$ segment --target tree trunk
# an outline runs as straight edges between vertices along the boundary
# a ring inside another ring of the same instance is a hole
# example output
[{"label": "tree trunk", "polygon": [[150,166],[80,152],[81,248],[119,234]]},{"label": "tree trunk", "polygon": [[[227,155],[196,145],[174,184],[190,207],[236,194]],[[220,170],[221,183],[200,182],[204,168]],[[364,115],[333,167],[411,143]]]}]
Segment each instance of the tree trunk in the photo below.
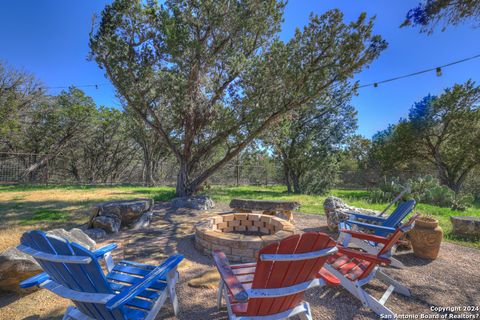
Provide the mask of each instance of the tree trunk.
[{"label": "tree trunk", "polygon": [[293,172],[291,172],[292,179],[293,183],[294,193],[297,194],[301,193],[301,189],[299,180],[299,176]]},{"label": "tree trunk", "polygon": [[148,187],[150,187],[154,185],[153,174],[153,159],[151,159],[150,155],[148,152],[144,152],[144,169],[145,167],[144,176],[144,185]]},{"label": "tree trunk", "polygon": [[187,163],[181,162],[177,177],[176,190],[176,196],[179,197],[188,197],[192,195],[193,195],[195,188],[191,188],[193,187],[189,184],[188,169]]},{"label": "tree trunk", "polygon": [[292,192],[292,189],[290,175],[290,171],[288,166],[284,160],[283,168],[284,166],[284,175],[285,183],[287,188],[287,192],[290,193]]},{"label": "tree trunk", "polygon": [[22,174],[22,179],[26,179],[28,177],[30,181],[34,181],[36,177],[37,170],[38,170],[46,165],[49,161],[53,159],[54,157],[50,155],[46,155],[39,158],[41,159],[37,161],[35,155],[34,163],[29,166]]}]

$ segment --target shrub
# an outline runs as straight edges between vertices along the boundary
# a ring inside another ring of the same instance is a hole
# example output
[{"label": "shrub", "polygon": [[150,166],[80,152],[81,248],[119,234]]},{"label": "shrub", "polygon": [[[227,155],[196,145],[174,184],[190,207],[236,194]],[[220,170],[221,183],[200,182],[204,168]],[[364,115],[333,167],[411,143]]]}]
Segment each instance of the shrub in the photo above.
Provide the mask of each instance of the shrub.
[{"label": "shrub", "polygon": [[398,178],[392,178],[391,180],[381,184],[379,188],[372,191],[369,197],[370,201],[375,203],[392,201],[406,187],[410,187],[410,193],[404,195],[404,198],[412,198],[421,203],[436,205],[442,207],[450,207],[455,210],[464,210],[473,203],[474,198],[471,194],[461,195],[457,195],[450,189],[447,186],[441,185],[437,179],[429,175],[428,176],[409,179],[403,186]]}]

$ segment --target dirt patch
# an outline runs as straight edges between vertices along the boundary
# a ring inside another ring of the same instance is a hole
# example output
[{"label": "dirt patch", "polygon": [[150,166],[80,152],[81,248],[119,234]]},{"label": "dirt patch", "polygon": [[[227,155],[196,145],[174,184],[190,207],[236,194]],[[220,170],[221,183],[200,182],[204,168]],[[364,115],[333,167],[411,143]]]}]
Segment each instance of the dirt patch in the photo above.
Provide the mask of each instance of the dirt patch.
[{"label": "dirt patch", "polygon": [[214,289],[218,288],[218,285],[220,278],[219,274],[216,269],[212,269],[212,270],[207,271],[192,279],[188,282],[189,287],[197,288]]}]

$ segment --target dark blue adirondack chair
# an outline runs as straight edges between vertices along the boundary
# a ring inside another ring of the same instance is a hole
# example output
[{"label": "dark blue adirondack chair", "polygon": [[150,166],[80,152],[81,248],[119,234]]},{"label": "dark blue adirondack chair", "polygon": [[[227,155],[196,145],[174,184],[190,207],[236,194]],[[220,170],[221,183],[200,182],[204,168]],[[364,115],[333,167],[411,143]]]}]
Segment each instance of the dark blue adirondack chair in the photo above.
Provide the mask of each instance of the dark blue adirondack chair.
[{"label": "dark blue adirondack chair", "polygon": [[[178,311],[178,305],[175,289],[175,285],[178,279],[177,265],[183,260],[183,255],[174,255],[168,258],[159,267],[125,261],[114,265],[110,252],[118,246],[112,244],[92,252],[80,245],[55,236],[47,235],[41,231],[31,231],[24,234],[21,239],[21,244],[17,248],[21,251],[34,257],[45,272],[39,274],[22,282],[20,286],[25,289],[36,285],[49,290],[66,299],[71,299],[76,307],[69,307],[63,318],[81,320],[86,319],[125,320],[154,319],[160,310],[168,296],[173,305],[175,316]],[[104,258],[108,274],[104,273],[99,263],[100,258]]]},{"label": "dark blue adirondack chair", "polygon": [[[381,249],[381,245],[371,241],[367,241],[351,238],[349,234],[341,231],[344,230],[352,230],[353,226],[360,227],[356,229],[365,229],[373,231],[373,234],[382,237],[387,237],[399,227],[402,221],[408,214],[412,212],[416,204],[415,199],[400,202],[393,212],[388,217],[373,216],[356,213],[349,213],[349,220],[340,222],[338,227],[340,232],[337,242],[342,243],[346,248],[350,242],[355,244],[369,253],[376,254]],[[392,258],[392,266],[401,268],[404,265],[396,259]],[[359,219],[363,220],[362,222],[357,220]]]}]

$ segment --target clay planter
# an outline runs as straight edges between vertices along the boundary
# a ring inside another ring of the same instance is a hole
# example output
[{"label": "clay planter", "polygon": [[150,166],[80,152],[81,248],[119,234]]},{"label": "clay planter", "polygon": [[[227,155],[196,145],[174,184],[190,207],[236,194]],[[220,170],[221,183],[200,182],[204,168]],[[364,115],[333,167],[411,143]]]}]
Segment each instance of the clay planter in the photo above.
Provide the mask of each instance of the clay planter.
[{"label": "clay planter", "polygon": [[441,242],[443,238],[443,232],[442,228],[438,224],[438,220],[432,218],[426,217],[420,217],[415,221],[415,225],[413,229],[408,233],[413,249],[415,256],[432,260],[436,259],[439,253],[440,247]]}]

